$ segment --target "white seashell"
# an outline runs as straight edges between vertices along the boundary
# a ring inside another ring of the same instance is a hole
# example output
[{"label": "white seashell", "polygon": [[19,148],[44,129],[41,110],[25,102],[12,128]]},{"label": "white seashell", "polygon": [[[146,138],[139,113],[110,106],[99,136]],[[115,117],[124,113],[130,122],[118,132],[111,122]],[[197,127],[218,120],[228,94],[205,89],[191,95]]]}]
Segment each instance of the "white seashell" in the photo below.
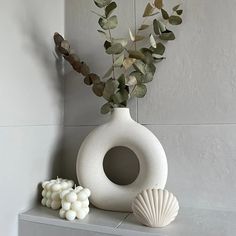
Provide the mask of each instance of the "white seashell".
[{"label": "white seashell", "polygon": [[171,223],[175,219],[178,214],[179,206],[178,202],[175,196],[171,193],[166,190],[158,189],[148,189],[143,191],[139,194],[137,196],[134,200],[132,204],[132,209],[134,214],[138,221],[147,226],[152,227],[163,227]]}]

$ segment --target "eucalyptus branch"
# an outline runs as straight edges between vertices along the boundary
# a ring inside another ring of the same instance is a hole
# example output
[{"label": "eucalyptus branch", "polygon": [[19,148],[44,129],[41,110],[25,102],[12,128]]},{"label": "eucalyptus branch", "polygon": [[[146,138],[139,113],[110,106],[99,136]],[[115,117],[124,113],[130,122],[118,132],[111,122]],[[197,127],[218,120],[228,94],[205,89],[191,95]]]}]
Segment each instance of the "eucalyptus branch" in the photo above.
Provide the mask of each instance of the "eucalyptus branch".
[{"label": "eucalyptus branch", "polygon": [[[114,54],[112,54],[112,72],[114,80],[115,78],[115,70],[114,65],[115,59],[114,58]],[[109,36],[111,44],[113,43],[113,41],[110,28],[108,29],[109,35]]]},{"label": "eucalyptus branch", "polygon": [[[146,95],[147,89],[146,84],[153,80],[156,69],[156,64],[164,59],[165,46],[164,42],[170,41],[175,39],[174,33],[167,28],[169,24],[174,25],[178,25],[182,23],[181,17],[183,10],[179,9],[180,5],[174,6],[170,15],[163,7],[163,0],[153,0],[153,3],[148,3],[145,8],[143,15],[144,19],[140,27],[135,29],[134,35],[130,32],[131,45],[127,46],[129,40],[120,38],[112,38],[111,30],[115,29],[119,23],[116,15],[112,15],[113,11],[117,8],[117,4],[111,0],[93,0],[97,7],[104,10],[104,15],[94,12],[99,18],[98,23],[102,29],[97,31],[105,37],[104,46],[107,54],[112,57],[112,66],[105,74],[102,81],[98,75],[90,72],[88,65],[84,62],[80,60],[78,56],[72,52],[69,42],[63,38],[60,34],[54,33],[54,39],[57,51],[63,56],[65,60],[69,62],[75,71],[84,76],[84,83],[92,87],[93,92],[98,96],[103,98],[107,101],[101,108],[101,114],[109,113],[115,107],[122,107],[127,106],[128,100],[132,97],[142,98]],[[152,26],[149,38],[142,35],[140,31],[147,30]],[[151,17],[153,21],[152,25],[144,23]],[[121,68],[118,73],[115,68]],[[155,16],[160,13],[160,18]],[[145,45],[148,39],[148,45]],[[140,46],[142,42],[142,47]]]}]

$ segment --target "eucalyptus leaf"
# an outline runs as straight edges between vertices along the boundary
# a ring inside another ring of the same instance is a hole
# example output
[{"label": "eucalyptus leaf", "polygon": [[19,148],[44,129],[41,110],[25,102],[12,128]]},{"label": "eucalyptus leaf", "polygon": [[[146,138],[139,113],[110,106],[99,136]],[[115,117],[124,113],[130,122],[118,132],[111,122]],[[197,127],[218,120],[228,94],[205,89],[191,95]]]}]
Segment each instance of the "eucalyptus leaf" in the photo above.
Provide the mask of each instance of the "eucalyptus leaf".
[{"label": "eucalyptus leaf", "polygon": [[162,32],[161,31],[159,26],[158,21],[159,20],[155,19],[153,21],[153,29],[156,35],[161,35]]},{"label": "eucalyptus leaf", "polygon": [[112,0],[94,0],[95,4],[100,8],[102,8],[110,4]]},{"label": "eucalyptus leaf", "polygon": [[156,68],[154,64],[148,64],[146,65],[145,66],[145,72],[147,73],[151,73],[153,76],[155,74]]},{"label": "eucalyptus leaf", "polygon": [[117,80],[113,79],[109,79],[105,84],[105,86],[103,92],[103,97],[109,101],[111,96],[115,93],[116,93],[117,89],[118,89],[119,83]]},{"label": "eucalyptus leaf", "polygon": [[169,41],[170,40],[174,40],[175,38],[175,36],[173,32],[169,30],[167,30],[161,34],[160,37],[161,40]]},{"label": "eucalyptus leaf", "polygon": [[113,66],[112,65],[104,75],[102,78],[103,78],[103,79],[108,77],[112,74],[113,70]]},{"label": "eucalyptus leaf", "polygon": [[117,58],[116,58],[113,65],[115,66],[113,67],[119,67],[123,65],[124,58],[124,54],[122,54]]},{"label": "eucalyptus leaf", "polygon": [[142,81],[144,83],[148,83],[152,81],[153,79],[153,74],[149,72],[145,74]]},{"label": "eucalyptus leaf", "polygon": [[153,53],[150,49],[146,48],[142,48],[141,51],[145,56],[145,59],[143,60],[146,64],[150,64],[154,62],[154,60],[152,56],[152,52]]},{"label": "eucalyptus leaf", "polygon": [[104,43],[104,48],[107,50],[110,46],[111,48],[111,42],[110,42],[106,40]]},{"label": "eucalyptus leaf", "polygon": [[63,40],[60,45],[59,50],[62,54],[68,55],[70,52],[70,45],[68,41],[67,40]]},{"label": "eucalyptus leaf", "polygon": [[106,53],[109,54],[121,54],[119,53],[123,52],[124,48],[120,43],[114,43],[116,44],[112,44],[111,47],[107,48]]},{"label": "eucalyptus leaf", "polygon": [[146,5],[145,11],[144,9],[143,17],[151,16],[153,13],[155,8],[149,3]]},{"label": "eucalyptus leaf", "polygon": [[122,89],[120,90],[116,93],[117,94],[112,95],[112,101],[116,104],[121,104],[123,102],[128,100],[129,96],[129,94],[127,90],[126,89]]},{"label": "eucalyptus leaf", "polygon": [[137,80],[135,76],[130,75],[127,79],[126,81],[126,85],[129,86],[135,86],[137,84]]},{"label": "eucalyptus leaf", "polygon": [[149,38],[151,46],[154,48],[156,48],[156,41],[153,35],[151,34]]},{"label": "eucalyptus leaf", "polygon": [[144,30],[146,29],[150,26],[146,24],[142,24],[138,30],[141,30],[139,31]]},{"label": "eucalyptus leaf", "polygon": [[144,97],[146,95],[147,89],[145,85],[143,84],[137,84],[134,88],[131,94],[131,96],[137,97],[140,98]]},{"label": "eucalyptus leaf", "polygon": [[136,79],[137,83],[140,83],[138,84],[142,83],[144,75],[140,72],[138,71],[134,71],[130,73],[130,76],[134,76]]},{"label": "eucalyptus leaf", "polygon": [[145,55],[140,51],[130,50],[128,51],[129,55],[129,58],[131,58],[143,60],[145,59]]},{"label": "eucalyptus leaf", "polygon": [[175,12],[179,15],[182,15],[183,11],[184,10],[178,10]]},{"label": "eucalyptus leaf", "polygon": [[154,3],[155,7],[159,9],[161,9],[163,6],[163,0],[155,0]]},{"label": "eucalyptus leaf", "polygon": [[103,95],[103,92],[105,85],[103,82],[101,82],[97,83],[93,84],[93,85],[92,89],[95,94],[100,97]]},{"label": "eucalyptus leaf", "polygon": [[124,89],[126,87],[125,83],[126,83],[125,75],[123,74],[122,73],[118,79],[117,79],[119,83],[119,87],[120,89]]},{"label": "eucalyptus leaf", "polygon": [[137,60],[133,65],[135,69],[143,74],[145,74],[145,63],[141,62],[143,61]]},{"label": "eucalyptus leaf", "polygon": [[169,16],[167,12],[167,11],[162,8],[161,11],[163,19],[167,20],[168,18],[169,20]]},{"label": "eucalyptus leaf", "polygon": [[135,58],[125,58],[123,62],[123,65],[125,69],[126,70],[130,68],[136,60]]},{"label": "eucalyptus leaf", "polygon": [[105,11],[105,15],[107,19],[117,7],[117,4],[115,2],[111,2],[107,7],[106,5]]},{"label": "eucalyptus leaf", "polygon": [[180,6],[180,4],[177,5],[173,7],[173,11],[177,11]]},{"label": "eucalyptus leaf", "polygon": [[124,48],[128,43],[127,39],[123,38],[114,39],[113,37],[112,42],[115,43],[120,43]]},{"label": "eucalyptus leaf", "polygon": [[146,38],[144,37],[146,36],[140,35],[135,35],[134,43],[135,42],[141,41]]},{"label": "eucalyptus leaf", "polygon": [[60,46],[62,41],[65,39],[60,35],[60,34],[56,32],[55,34],[54,32],[54,35],[53,39],[54,37],[54,41],[56,45],[56,46]]},{"label": "eucalyptus leaf", "polygon": [[87,76],[90,72],[88,65],[84,62],[83,63],[82,61],[80,70],[81,72],[80,73],[85,76]]},{"label": "eucalyptus leaf", "polygon": [[131,41],[135,41],[135,38],[130,28],[129,29],[129,33]]},{"label": "eucalyptus leaf", "polygon": [[116,27],[118,23],[118,21],[117,16],[113,16],[107,19],[101,17],[98,22],[102,29],[107,30],[116,28]]},{"label": "eucalyptus leaf", "polygon": [[178,25],[182,23],[182,20],[179,16],[173,15],[171,16],[170,17],[168,20],[170,24],[174,25]]},{"label": "eucalyptus leaf", "polygon": [[112,104],[108,102],[106,103],[102,106],[100,110],[101,114],[106,114],[112,111],[113,109]]},{"label": "eucalyptus leaf", "polygon": [[156,54],[163,55],[165,51],[165,47],[162,43],[158,42],[160,43],[157,43],[156,48],[151,48],[152,52]]}]

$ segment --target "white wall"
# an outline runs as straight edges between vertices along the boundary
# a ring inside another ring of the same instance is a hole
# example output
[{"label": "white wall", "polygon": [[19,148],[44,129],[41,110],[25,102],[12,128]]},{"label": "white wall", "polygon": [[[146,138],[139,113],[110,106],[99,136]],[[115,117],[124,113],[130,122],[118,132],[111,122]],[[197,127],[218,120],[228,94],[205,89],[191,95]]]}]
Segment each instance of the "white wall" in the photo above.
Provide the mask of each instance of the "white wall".
[{"label": "white wall", "polygon": [[17,236],[17,216],[19,212],[29,207],[37,201],[38,183],[43,180],[57,174],[59,166],[58,160],[61,143],[61,138],[63,119],[63,85],[60,70],[56,71],[56,63],[53,53],[53,45],[52,36],[55,30],[64,32],[64,4],[63,0],[44,1],[28,0],[0,0],[0,27],[1,31],[0,44],[0,49],[1,53],[0,60],[0,161],[0,187],[1,191],[0,204],[0,235],[11,236]]},{"label": "white wall", "polygon": [[[184,23],[176,29],[177,39],[173,42],[168,43],[166,55],[167,59],[158,66],[156,77],[149,87],[147,97],[131,104],[132,116],[152,130],[160,140],[165,148],[169,164],[169,175],[167,188],[175,193],[178,197],[181,205],[207,208],[236,210],[236,169],[236,70],[235,63],[236,33],[233,29],[236,21],[236,2],[231,0],[198,0],[186,0],[184,4]],[[104,101],[94,96],[90,89],[83,84],[82,79],[69,68],[66,75],[67,79],[65,85],[65,151],[63,165],[64,175],[76,178],[75,171],[76,156],[80,145],[84,137],[97,125],[107,120],[99,114],[99,108]],[[86,60],[92,69],[99,74],[103,74],[108,67],[109,60],[104,53],[102,45],[103,41],[96,31],[97,27],[97,17],[89,11],[96,8],[92,1],[82,0],[66,0],[65,31],[67,37],[82,59]],[[120,21],[121,33],[127,36],[128,27],[134,28],[136,18],[139,23],[146,0],[118,0]],[[173,4],[179,1],[172,0],[167,2]]]}]

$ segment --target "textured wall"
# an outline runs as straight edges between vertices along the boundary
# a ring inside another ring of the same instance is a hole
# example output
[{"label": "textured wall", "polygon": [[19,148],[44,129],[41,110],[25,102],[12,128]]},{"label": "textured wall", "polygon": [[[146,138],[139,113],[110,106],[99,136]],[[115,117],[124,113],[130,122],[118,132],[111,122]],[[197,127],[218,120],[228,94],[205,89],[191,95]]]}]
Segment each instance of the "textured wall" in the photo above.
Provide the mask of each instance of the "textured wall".
[{"label": "textured wall", "polygon": [[63,116],[62,78],[60,78],[60,70],[57,71],[55,65],[55,59],[53,55],[53,42],[51,37],[55,29],[64,31],[64,6],[63,1],[7,0],[0,0],[0,26],[1,30],[0,45],[1,51],[0,62],[1,66],[0,73],[0,112],[0,177],[1,198],[0,205],[0,235],[11,236],[17,236],[17,216],[19,212],[24,210],[34,204],[37,198],[38,187],[37,184],[41,181],[58,172],[57,152],[59,151],[62,128]]},{"label": "textured wall", "polygon": [[[169,174],[167,188],[177,195],[182,205],[206,208],[232,209],[236,211],[236,176],[235,172],[236,160],[236,72],[235,65],[236,32],[232,30],[236,21],[236,16],[233,12],[236,8],[236,2],[229,0],[224,1],[218,0],[189,0],[184,2],[184,24],[175,30],[177,39],[167,44],[166,60],[158,65],[157,73],[154,80],[149,86],[147,96],[143,99],[130,103],[132,116],[141,123],[146,125],[160,140],[166,150],[169,166]],[[65,154],[63,164],[63,170],[65,175],[75,178],[75,160],[80,145],[84,137],[97,125],[107,120],[99,114],[99,108],[103,101],[95,97],[89,88],[85,87],[81,79],[68,66],[66,74],[67,79],[65,85]],[[94,71],[102,74],[108,67],[109,60],[104,53],[102,46],[103,41],[97,33],[97,17],[89,11],[94,8],[93,1],[81,0],[66,0],[65,27],[66,36],[79,54],[81,58],[85,59]],[[135,28],[135,22],[139,23],[146,0],[118,0],[119,7],[120,31],[126,37],[128,27]],[[178,1],[170,0],[171,5]]]}]

